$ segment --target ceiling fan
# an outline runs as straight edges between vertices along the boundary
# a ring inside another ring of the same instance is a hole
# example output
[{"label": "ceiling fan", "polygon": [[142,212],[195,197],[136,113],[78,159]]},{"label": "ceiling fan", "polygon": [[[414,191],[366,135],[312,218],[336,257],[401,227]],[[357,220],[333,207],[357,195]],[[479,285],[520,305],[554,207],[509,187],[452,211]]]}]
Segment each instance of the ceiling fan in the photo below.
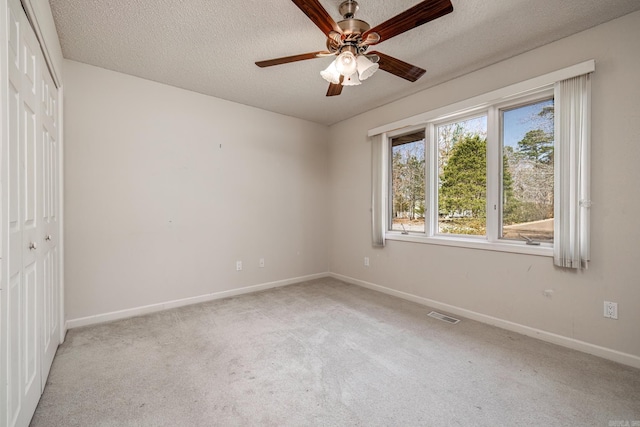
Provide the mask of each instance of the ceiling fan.
[{"label": "ceiling fan", "polygon": [[347,0],[340,3],[339,10],[344,19],[336,23],[322,6],[318,0],[292,0],[327,37],[326,50],[255,62],[258,67],[266,67],[304,60],[329,56],[338,56],[322,73],[322,77],[330,83],[326,96],[340,95],[343,86],[357,85],[370,76],[379,68],[383,70],[412,82],[417,80],[427,71],[419,67],[407,63],[377,51],[367,52],[368,47],[379,43],[454,11],[450,0],[425,0],[390,19],[372,28],[367,22],[355,18],[354,16],[359,7],[355,0]]}]

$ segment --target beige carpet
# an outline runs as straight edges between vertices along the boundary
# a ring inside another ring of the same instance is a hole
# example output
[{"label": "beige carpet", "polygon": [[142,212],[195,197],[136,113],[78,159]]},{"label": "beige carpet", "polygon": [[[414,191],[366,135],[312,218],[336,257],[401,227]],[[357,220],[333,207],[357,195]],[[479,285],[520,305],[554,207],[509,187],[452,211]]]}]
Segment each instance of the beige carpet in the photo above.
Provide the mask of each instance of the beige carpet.
[{"label": "beige carpet", "polygon": [[355,426],[585,426],[640,425],[640,370],[464,319],[455,326],[428,317],[426,307],[330,279],[323,279],[100,325],[70,330],[54,361],[46,388],[32,422],[32,426]]}]

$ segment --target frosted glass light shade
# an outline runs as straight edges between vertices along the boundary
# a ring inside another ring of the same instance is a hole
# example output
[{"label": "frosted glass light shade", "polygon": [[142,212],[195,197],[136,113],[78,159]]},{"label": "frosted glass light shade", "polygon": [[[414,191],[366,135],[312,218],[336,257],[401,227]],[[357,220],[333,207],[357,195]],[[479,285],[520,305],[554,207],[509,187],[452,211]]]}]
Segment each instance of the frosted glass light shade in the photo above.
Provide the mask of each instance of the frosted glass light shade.
[{"label": "frosted glass light shade", "polygon": [[379,69],[379,64],[372,62],[363,55],[359,55],[357,58],[357,66],[358,76],[361,81],[365,80],[375,73],[375,71]]},{"label": "frosted glass light shade", "polygon": [[320,72],[321,76],[327,81],[334,84],[339,84],[340,82],[340,74],[337,69],[336,66],[336,62],[335,60],[331,62],[331,63],[326,69]]},{"label": "frosted glass light shade", "polygon": [[357,69],[357,64],[355,55],[349,51],[346,51],[341,53],[335,61],[337,70],[341,74],[346,77],[352,75]]},{"label": "frosted glass light shade", "polygon": [[344,78],[342,85],[345,86],[353,86],[360,85],[361,83],[357,72],[355,72],[349,76]]}]

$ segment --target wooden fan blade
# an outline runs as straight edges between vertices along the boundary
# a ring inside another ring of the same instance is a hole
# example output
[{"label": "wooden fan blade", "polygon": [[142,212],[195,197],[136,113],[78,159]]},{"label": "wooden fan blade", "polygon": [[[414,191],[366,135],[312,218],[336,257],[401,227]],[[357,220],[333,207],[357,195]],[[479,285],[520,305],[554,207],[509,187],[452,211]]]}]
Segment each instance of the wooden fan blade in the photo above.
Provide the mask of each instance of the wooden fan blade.
[{"label": "wooden fan blade", "polygon": [[312,59],[324,56],[331,53],[327,51],[317,51],[319,52],[314,52],[284,57],[267,60],[261,61],[257,61],[255,64],[260,67],[266,67],[288,63],[305,60]]},{"label": "wooden fan blade", "polygon": [[331,96],[336,96],[341,94],[343,86],[342,83],[344,79],[344,78],[341,74],[340,79],[340,83],[338,84],[330,83],[326,96],[328,97]]},{"label": "wooden fan blade", "polygon": [[379,58],[378,64],[380,69],[412,82],[414,82],[425,74],[426,70],[379,52],[374,51],[369,53],[369,55],[377,55]]},{"label": "wooden fan blade", "polygon": [[340,95],[342,91],[343,86],[340,84],[336,84],[330,83],[328,90],[326,94],[327,97]]},{"label": "wooden fan blade", "polygon": [[377,41],[367,43],[372,45],[382,42],[402,33],[422,25],[428,22],[443,16],[453,11],[453,7],[450,0],[425,0],[411,8],[363,33],[362,38],[364,41],[370,33],[377,33],[381,38]]},{"label": "wooden fan blade", "polygon": [[292,0],[295,5],[304,12],[315,25],[319,27],[324,34],[328,37],[330,32],[334,31],[342,34],[342,31],[335,21],[331,17],[320,3],[318,0]]}]

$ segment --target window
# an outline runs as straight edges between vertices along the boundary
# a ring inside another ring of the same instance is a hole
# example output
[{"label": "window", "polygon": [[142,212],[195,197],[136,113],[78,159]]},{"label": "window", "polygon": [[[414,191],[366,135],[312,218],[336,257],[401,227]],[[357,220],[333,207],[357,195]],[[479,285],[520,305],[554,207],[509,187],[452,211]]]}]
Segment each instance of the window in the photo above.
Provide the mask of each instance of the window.
[{"label": "window", "polygon": [[441,234],[486,235],[486,194],[487,178],[486,174],[487,158],[486,142],[487,136],[487,115],[436,125],[438,182],[437,188],[438,224],[437,232]]},{"label": "window", "polygon": [[548,86],[529,94],[494,103],[427,121],[424,125],[387,134],[389,159],[388,188],[388,238],[401,235],[469,246],[475,243],[496,245],[525,246],[550,253],[554,239],[554,99],[552,87]]},{"label": "window", "polygon": [[423,129],[416,132],[391,138],[391,172],[390,176],[391,206],[391,230],[401,231],[406,233],[410,231],[418,231],[424,233],[425,193],[425,133]]},{"label": "window", "polygon": [[553,242],[554,225],[553,221],[554,213],[554,102],[553,98],[500,109],[501,150],[503,158],[501,176],[502,176],[501,223],[500,237],[504,239],[525,240],[529,242]]},{"label": "window", "polygon": [[591,60],[481,95],[370,130],[369,135],[372,139],[372,244],[384,247],[385,239],[552,256],[556,265],[571,268],[586,268],[590,258],[590,132],[589,127],[591,74],[595,69],[595,62]]}]

